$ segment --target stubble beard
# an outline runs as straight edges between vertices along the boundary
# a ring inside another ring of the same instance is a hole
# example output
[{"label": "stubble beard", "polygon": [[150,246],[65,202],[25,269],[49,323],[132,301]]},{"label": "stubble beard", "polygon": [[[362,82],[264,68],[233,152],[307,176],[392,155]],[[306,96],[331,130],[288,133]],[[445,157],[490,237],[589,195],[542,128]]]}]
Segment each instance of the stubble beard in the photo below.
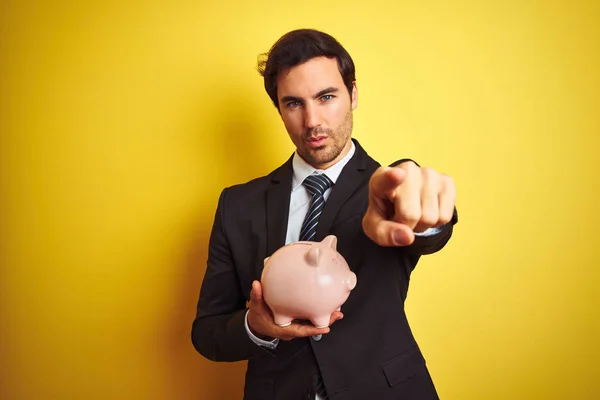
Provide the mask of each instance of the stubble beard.
[{"label": "stubble beard", "polygon": [[326,128],[317,128],[309,131],[303,136],[303,141],[312,136],[325,134],[333,143],[313,149],[304,148],[301,154],[300,154],[305,161],[311,165],[316,167],[330,163],[338,158],[346,146],[350,139],[353,127],[353,115],[350,110],[345,117],[343,122],[340,126],[337,131]]}]

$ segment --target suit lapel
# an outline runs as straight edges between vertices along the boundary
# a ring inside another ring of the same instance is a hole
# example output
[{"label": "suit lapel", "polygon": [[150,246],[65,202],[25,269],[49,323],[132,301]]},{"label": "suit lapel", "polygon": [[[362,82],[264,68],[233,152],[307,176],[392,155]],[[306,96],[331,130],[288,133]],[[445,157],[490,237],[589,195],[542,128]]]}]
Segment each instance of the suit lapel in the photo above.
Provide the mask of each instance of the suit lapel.
[{"label": "suit lapel", "polygon": [[317,227],[317,231],[313,240],[318,241],[322,240],[329,232],[341,207],[358,189],[366,183],[379,164],[374,161],[364,150],[356,140],[352,139],[354,141],[356,148],[354,155],[344,168],[333,188],[329,197],[326,202]]},{"label": "suit lapel", "polygon": [[288,161],[272,173],[271,178],[271,185],[267,193],[266,203],[267,235],[267,256],[271,256],[274,252],[285,244],[289,212],[289,208],[291,193],[292,177],[293,173],[292,166],[292,157]]}]

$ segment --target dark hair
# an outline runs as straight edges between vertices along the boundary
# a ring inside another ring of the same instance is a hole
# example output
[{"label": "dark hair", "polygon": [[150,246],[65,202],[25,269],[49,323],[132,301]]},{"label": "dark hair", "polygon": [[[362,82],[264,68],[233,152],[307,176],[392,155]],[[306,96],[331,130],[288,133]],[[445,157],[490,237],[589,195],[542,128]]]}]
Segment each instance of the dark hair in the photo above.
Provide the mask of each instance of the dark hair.
[{"label": "dark hair", "polygon": [[261,54],[258,59],[258,71],[264,78],[264,84],[266,91],[277,109],[279,110],[277,94],[277,77],[282,70],[299,65],[313,58],[323,56],[329,58],[335,58],[344,83],[351,97],[355,78],[355,65],[349,54],[336,39],[325,33],[312,29],[300,29],[286,33],[274,44],[268,53]]}]

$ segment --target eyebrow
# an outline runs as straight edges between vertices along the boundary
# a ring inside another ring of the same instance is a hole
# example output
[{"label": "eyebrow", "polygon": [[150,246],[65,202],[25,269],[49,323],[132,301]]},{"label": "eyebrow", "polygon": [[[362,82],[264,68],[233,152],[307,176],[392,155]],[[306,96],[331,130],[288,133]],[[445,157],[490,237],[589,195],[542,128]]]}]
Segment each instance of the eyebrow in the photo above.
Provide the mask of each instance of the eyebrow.
[{"label": "eyebrow", "polygon": [[[339,91],[339,89],[335,87],[328,87],[328,88],[321,90],[312,97],[316,99],[322,96],[330,93],[334,93]],[[292,101],[301,101],[302,99],[298,97],[290,96],[284,96],[281,100],[282,103],[284,103]]]}]

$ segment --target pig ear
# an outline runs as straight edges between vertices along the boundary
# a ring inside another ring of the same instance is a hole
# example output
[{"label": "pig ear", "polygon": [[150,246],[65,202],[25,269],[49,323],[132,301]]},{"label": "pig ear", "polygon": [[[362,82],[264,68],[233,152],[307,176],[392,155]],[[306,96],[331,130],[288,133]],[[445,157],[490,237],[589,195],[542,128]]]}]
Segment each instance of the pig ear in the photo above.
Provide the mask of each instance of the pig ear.
[{"label": "pig ear", "polygon": [[306,252],[305,257],[306,262],[310,265],[316,267],[318,266],[322,251],[321,249],[315,246],[311,246],[311,248]]},{"label": "pig ear", "polygon": [[266,265],[266,264],[270,257],[266,257],[264,260],[263,266]]},{"label": "pig ear", "polygon": [[325,237],[322,242],[324,244],[328,247],[333,248],[331,249],[337,250],[337,237],[334,235],[330,235],[326,237]]}]

